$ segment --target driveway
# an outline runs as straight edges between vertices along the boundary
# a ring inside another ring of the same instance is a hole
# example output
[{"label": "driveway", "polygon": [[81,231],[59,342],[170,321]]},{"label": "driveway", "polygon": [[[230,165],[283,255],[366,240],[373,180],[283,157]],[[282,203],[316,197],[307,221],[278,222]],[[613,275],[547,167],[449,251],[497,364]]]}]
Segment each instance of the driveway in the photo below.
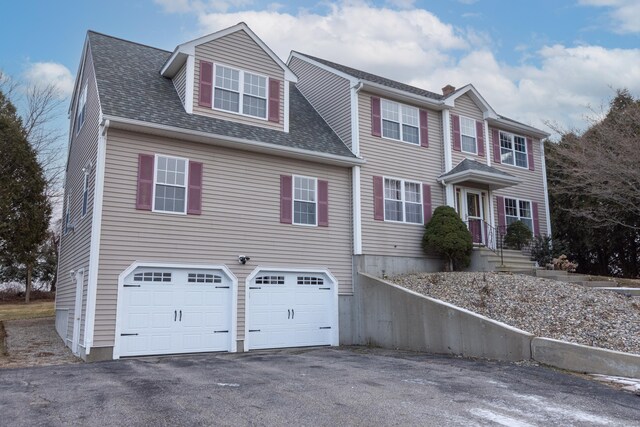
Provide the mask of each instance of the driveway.
[{"label": "driveway", "polygon": [[86,364],[0,370],[0,424],[16,426],[23,425],[248,425],[507,425],[515,426],[548,425],[611,425],[640,426],[640,397],[610,388],[598,383],[545,368],[358,347],[347,347],[136,359]]}]

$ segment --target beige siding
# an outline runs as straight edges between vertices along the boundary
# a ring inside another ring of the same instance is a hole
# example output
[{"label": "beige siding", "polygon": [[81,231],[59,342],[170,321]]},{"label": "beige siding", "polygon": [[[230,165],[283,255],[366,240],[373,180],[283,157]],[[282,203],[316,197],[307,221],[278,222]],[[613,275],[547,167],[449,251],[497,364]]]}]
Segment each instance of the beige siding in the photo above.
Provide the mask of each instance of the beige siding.
[{"label": "beige siding", "polygon": [[350,148],[352,147],[351,124],[351,99],[349,82],[350,81],[293,56],[289,66],[299,79],[296,86],[334,131],[345,143]]},{"label": "beige siding", "polygon": [[[76,288],[75,279],[70,274],[71,269],[77,271],[84,268],[84,288],[86,289],[88,281],[91,231],[98,137],[100,108],[95,81],[93,65],[89,48],[86,57],[80,90],[88,82],[86,118],[83,125],[78,134],[73,131],[65,180],[65,192],[63,212],[66,212],[68,194],[71,198],[70,211],[71,222],[75,225],[75,229],[62,236],[60,245],[59,272],[56,296],[56,309],[69,309],[68,324],[68,339],[72,339]],[[86,216],[81,217],[84,176],[83,168],[89,168],[88,207]],[[81,330],[81,343],[84,338],[84,330],[86,303],[86,293],[83,300],[83,308]]]},{"label": "beige siding", "polygon": [[[113,346],[118,275],[135,260],[220,264],[226,264],[239,279],[238,312],[238,338],[243,339],[245,277],[258,266],[306,267],[328,267],[337,278],[341,295],[352,293],[351,277],[350,188],[350,169],[264,155],[242,151],[112,130],[108,135],[100,263],[96,315],[95,346]],[[154,153],[180,156],[204,163],[202,215],[174,215],[135,210],[138,153]],[[297,174],[329,180],[329,227],[307,227],[279,223],[280,174]],[[238,264],[237,257],[241,253],[252,259],[244,266]]]},{"label": "beige siding", "polygon": [[[280,130],[284,130],[284,72],[275,61],[254,42],[245,31],[241,30],[207,43],[197,46],[195,50],[194,101],[193,112],[195,113],[248,124]],[[225,65],[277,79],[281,81],[280,94],[280,117],[279,124],[258,118],[198,106],[199,88],[200,60],[208,61]]]},{"label": "beige siding", "polygon": [[186,62],[172,80],[175,88],[184,106],[185,103],[185,99],[186,93],[185,95],[186,83]]},{"label": "beige siding", "polygon": [[[470,118],[475,120],[482,121],[484,120],[482,111],[466,93],[455,100],[455,105],[451,112],[453,114]],[[466,158],[473,159],[482,163],[486,163],[486,153],[483,157],[470,153],[452,150],[452,164],[454,168],[459,163]],[[451,134],[453,139],[453,129],[451,129]],[[451,125],[452,127],[452,120]]]},{"label": "beige siding", "polygon": [[442,140],[442,117],[439,111],[428,110],[429,124],[429,147],[425,148],[404,142],[371,136],[371,95],[364,93],[359,93],[359,109],[360,143],[361,153],[366,162],[361,169],[362,242],[364,254],[400,256],[424,256],[421,246],[423,231],[423,225],[397,223],[374,220],[373,203],[373,176],[385,176],[422,182],[431,185],[432,201],[432,209],[444,203],[444,193],[442,187],[435,179],[441,174]]}]

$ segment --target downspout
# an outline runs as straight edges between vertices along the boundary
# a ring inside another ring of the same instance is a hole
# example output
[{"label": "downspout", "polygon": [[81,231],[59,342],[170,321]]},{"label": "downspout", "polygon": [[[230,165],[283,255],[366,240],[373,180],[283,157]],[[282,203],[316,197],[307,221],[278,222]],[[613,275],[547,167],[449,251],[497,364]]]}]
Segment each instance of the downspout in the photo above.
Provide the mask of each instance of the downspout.
[{"label": "downspout", "polygon": [[[353,255],[362,255],[362,232],[361,209],[361,190],[360,165],[355,165],[352,169],[353,213]],[[351,137],[352,152],[358,157],[360,157],[359,124],[359,110],[358,106],[359,96],[359,92],[363,86],[363,82],[359,81],[351,87],[351,108],[352,138]]]}]

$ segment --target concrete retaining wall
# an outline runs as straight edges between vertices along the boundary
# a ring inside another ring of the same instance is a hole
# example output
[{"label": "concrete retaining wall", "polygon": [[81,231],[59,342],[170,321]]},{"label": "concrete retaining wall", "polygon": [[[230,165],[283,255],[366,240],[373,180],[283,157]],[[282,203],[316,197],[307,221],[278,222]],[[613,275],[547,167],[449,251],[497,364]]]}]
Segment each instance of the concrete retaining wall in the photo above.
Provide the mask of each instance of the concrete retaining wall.
[{"label": "concrete retaining wall", "polygon": [[389,277],[397,275],[427,272],[436,272],[443,271],[444,263],[442,259],[435,257],[412,257],[394,256],[372,255],[355,255],[353,261],[354,266],[357,271],[366,273],[376,277]]}]

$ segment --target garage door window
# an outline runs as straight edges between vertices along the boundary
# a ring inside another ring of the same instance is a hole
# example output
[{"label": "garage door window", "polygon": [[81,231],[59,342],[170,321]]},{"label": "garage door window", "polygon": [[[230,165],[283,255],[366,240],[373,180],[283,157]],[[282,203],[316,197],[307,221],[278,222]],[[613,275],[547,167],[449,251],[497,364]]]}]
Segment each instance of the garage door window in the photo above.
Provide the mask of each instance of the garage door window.
[{"label": "garage door window", "polygon": [[188,283],[222,283],[222,277],[218,275],[211,274],[205,273],[189,273],[187,278]]},{"label": "garage door window", "polygon": [[255,279],[256,284],[263,285],[283,285],[285,284],[285,280],[284,276],[260,276]]},{"label": "garage door window", "polygon": [[322,277],[306,276],[298,276],[297,279],[297,284],[300,285],[322,285],[324,284],[324,280]]},{"label": "garage door window", "polygon": [[172,274],[169,272],[156,272],[149,271],[136,273],[135,272],[133,280],[136,282],[171,282],[172,278]]}]

